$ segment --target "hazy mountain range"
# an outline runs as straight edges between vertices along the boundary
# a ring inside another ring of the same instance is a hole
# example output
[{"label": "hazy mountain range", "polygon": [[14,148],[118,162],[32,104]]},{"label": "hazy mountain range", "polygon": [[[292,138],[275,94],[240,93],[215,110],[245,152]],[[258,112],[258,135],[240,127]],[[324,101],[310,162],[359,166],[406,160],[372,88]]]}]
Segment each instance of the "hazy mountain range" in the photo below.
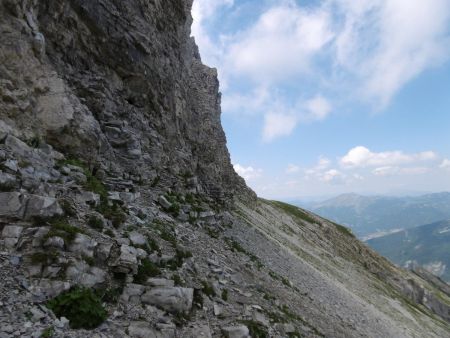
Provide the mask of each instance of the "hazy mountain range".
[{"label": "hazy mountain range", "polygon": [[443,220],[450,219],[450,192],[443,192],[410,197],[370,196],[364,196],[352,193],[340,195],[322,202],[311,203],[303,206],[316,213],[324,217],[339,223],[349,226],[355,234],[361,238],[369,238],[375,234],[389,233],[395,230],[406,229]]},{"label": "hazy mountain range", "polygon": [[449,282],[450,278],[450,220],[447,220],[421,226],[402,231],[392,234],[369,240],[367,242],[371,247],[398,265],[406,267],[411,267],[416,264],[422,265],[426,269],[436,275]]}]

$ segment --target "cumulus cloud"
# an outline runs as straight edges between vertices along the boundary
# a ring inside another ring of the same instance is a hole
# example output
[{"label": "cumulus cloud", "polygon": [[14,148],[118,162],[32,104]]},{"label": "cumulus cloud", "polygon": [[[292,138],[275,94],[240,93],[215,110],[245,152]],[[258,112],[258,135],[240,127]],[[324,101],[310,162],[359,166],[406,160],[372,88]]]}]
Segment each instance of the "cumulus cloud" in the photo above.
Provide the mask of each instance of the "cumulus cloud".
[{"label": "cumulus cloud", "polygon": [[332,109],[332,107],[330,103],[327,99],[320,95],[318,95],[313,98],[307,101],[305,107],[306,105],[306,109],[307,113],[306,117],[311,120],[316,120],[320,121],[325,119],[328,116]]},{"label": "cumulus cloud", "polygon": [[431,151],[422,152],[413,154],[407,154],[401,151],[373,152],[363,146],[357,146],[349,151],[345,156],[341,158],[340,163],[342,167],[348,168],[378,167],[385,168],[397,165],[404,164],[436,160],[438,155]]},{"label": "cumulus cloud", "polygon": [[329,13],[319,9],[310,10],[301,8],[293,3],[289,3],[275,6],[264,12],[254,25],[247,30],[236,35],[227,52],[227,64],[235,72],[246,75],[258,81],[272,82],[284,79],[304,72],[308,72],[311,59],[318,52],[334,37],[331,31]]},{"label": "cumulus cloud", "polygon": [[247,181],[250,181],[261,176],[262,172],[262,169],[256,169],[251,166],[245,167],[239,164],[235,164],[233,167],[236,172]]},{"label": "cumulus cloud", "polygon": [[279,137],[291,135],[298,122],[298,117],[292,114],[278,113],[269,113],[264,116],[263,139],[264,142],[270,142]]},{"label": "cumulus cloud", "polygon": [[440,165],[440,168],[446,169],[450,169],[450,160],[448,159],[444,159]]},{"label": "cumulus cloud", "polygon": [[320,177],[321,180],[328,183],[336,184],[340,184],[344,183],[345,175],[339,171],[335,169],[330,169],[322,174]]}]

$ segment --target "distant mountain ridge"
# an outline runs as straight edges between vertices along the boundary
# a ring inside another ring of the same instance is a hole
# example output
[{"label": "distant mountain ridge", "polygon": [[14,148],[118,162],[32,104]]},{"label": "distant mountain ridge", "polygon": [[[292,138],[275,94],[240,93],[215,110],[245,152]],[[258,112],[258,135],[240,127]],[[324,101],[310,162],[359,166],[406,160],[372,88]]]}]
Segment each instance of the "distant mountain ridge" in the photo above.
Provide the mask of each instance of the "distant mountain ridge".
[{"label": "distant mountain ridge", "polygon": [[364,237],[374,233],[391,232],[396,229],[405,229],[435,222],[447,219],[450,219],[450,192],[443,192],[410,197],[370,196],[365,196],[352,193],[340,195],[322,202],[309,204],[308,209],[324,217],[348,226],[360,237]]},{"label": "distant mountain ridge", "polygon": [[410,268],[416,265],[420,265],[430,272],[440,277],[450,283],[450,220],[446,220],[413,228],[377,238],[373,239],[367,241],[368,245],[384,256],[401,266]]}]

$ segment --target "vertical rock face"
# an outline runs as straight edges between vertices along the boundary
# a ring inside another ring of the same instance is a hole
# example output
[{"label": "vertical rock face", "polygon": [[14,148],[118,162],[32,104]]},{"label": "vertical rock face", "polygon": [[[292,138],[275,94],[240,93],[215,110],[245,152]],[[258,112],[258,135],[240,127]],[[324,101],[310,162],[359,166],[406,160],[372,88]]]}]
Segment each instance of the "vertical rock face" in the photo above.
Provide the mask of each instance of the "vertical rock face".
[{"label": "vertical rock face", "polygon": [[0,116],[22,139],[42,138],[60,151],[88,160],[95,168],[112,176],[126,177],[139,182],[157,182],[164,188],[184,188],[208,194],[212,198],[228,201],[237,194],[247,200],[254,200],[254,195],[234,172],[226,146],[226,139],[220,123],[220,95],[216,71],[202,64],[194,40],[190,36],[192,0],[132,1],[106,0],[99,1],[79,0],[61,1],[1,0],[0,18],[2,33],[0,37]]}]

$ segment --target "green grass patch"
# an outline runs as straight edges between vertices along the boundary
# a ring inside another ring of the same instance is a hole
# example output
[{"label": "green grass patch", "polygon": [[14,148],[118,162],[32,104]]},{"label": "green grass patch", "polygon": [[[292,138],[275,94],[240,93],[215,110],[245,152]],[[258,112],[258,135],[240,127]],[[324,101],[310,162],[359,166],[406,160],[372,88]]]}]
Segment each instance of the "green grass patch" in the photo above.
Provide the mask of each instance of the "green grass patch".
[{"label": "green grass patch", "polygon": [[101,231],[102,231],[104,226],[103,221],[102,219],[94,215],[91,215],[88,220],[87,223],[90,227],[96,230]]},{"label": "green grass patch", "polygon": [[314,224],[318,222],[311,216],[307,213],[301,209],[297,207],[283,202],[277,201],[271,201],[270,203],[275,206],[289,214],[295,218],[298,219]]},{"label": "green grass patch", "polygon": [[163,266],[170,269],[174,271],[182,267],[184,260],[189,258],[192,257],[192,253],[190,251],[186,251],[178,248],[176,248],[176,253],[174,258],[166,262]]},{"label": "green grass patch", "polygon": [[113,226],[116,228],[120,227],[126,220],[126,214],[122,208],[121,206],[120,206],[116,203],[110,203],[109,201],[102,198],[100,203],[99,206],[97,206],[96,210],[103,215],[103,216],[111,221]]},{"label": "green grass patch", "polygon": [[206,281],[202,281],[202,291],[205,295],[209,297],[213,297],[216,296],[214,289],[211,284],[210,284]]},{"label": "green grass patch", "polygon": [[143,259],[138,267],[138,271],[134,278],[134,282],[137,284],[144,284],[150,276],[151,277],[155,277],[161,274],[161,270],[160,269],[156,264],[145,258],[146,259]]},{"label": "green grass patch", "polygon": [[45,252],[36,252],[30,255],[30,257],[31,263],[36,264],[50,264],[54,263],[58,259],[59,255],[57,251],[47,251]]},{"label": "green grass patch", "polygon": [[268,333],[266,328],[257,322],[255,321],[249,320],[245,320],[241,322],[247,326],[250,332],[251,337],[254,338],[265,338],[269,337]]},{"label": "green grass patch", "polygon": [[223,301],[228,301],[228,291],[229,290],[226,289],[222,290],[222,292],[221,297]]},{"label": "green grass patch", "polygon": [[343,233],[343,234],[353,238],[355,238],[355,236],[350,229],[346,227],[333,222],[332,223],[336,228],[339,232]]},{"label": "green grass patch", "polygon": [[[60,217],[53,217],[51,218],[47,218],[44,222],[44,224],[50,225],[50,229],[48,233],[44,237],[44,241],[52,237],[62,237],[66,245],[70,245],[74,240],[79,233],[84,233],[83,229],[70,225],[66,218]],[[42,225],[42,219],[38,220],[35,219],[34,222]]]}]

